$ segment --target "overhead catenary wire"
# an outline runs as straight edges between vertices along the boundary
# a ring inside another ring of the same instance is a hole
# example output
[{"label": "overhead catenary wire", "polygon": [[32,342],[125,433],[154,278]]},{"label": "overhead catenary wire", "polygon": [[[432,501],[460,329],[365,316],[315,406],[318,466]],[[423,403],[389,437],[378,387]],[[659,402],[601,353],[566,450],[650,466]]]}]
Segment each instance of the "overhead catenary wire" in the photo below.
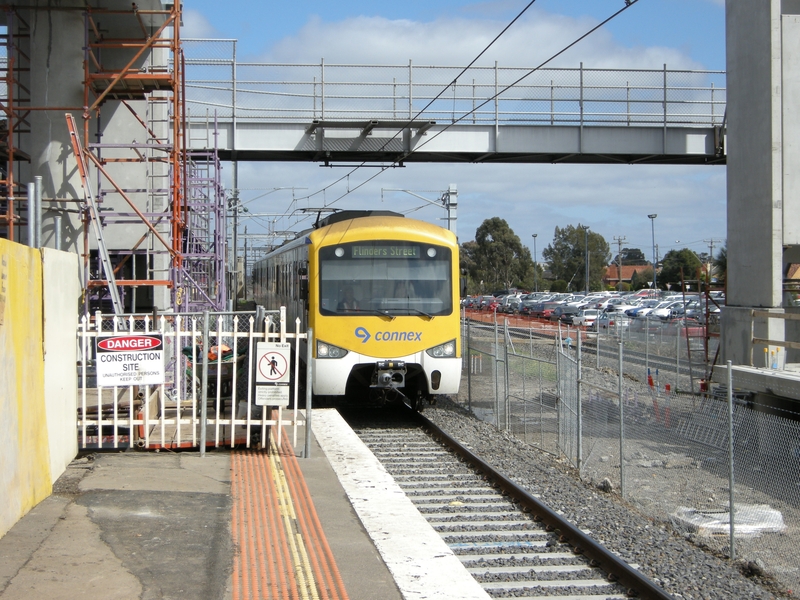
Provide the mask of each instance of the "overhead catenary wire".
[{"label": "overhead catenary wire", "polygon": [[[640,0],[626,0],[625,6],[617,11],[566,46],[532,69],[485,100],[445,126],[420,145],[395,159],[389,166],[385,166],[359,184],[349,189],[326,206],[332,205],[373,180],[386,170],[403,161],[458,123],[520,83],[525,79],[548,64],[583,40],[637,3]],[[450,87],[451,83],[438,94],[436,99]],[[362,165],[358,165],[347,176],[358,170]]]},{"label": "overhead catenary wire", "polygon": [[[402,127],[390,138],[385,141],[380,150],[382,150],[418,117],[422,114],[452,86],[455,92],[455,86],[459,78],[481,58],[508,30],[512,26],[513,26],[537,0],[531,0],[495,37],[492,41],[488,43],[474,59],[458,73],[450,83],[446,86],[408,121],[406,125]],[[366,165],[366,160],[352,169],[346,174],[319,190],[300,199],[305,199],[310,198],[330,188],[343,180],[348,179],[349,186],[349,176],[357,171]],[[398,162],[400,161],[395,161],[392,166]],[[386,169],[382,168],[379,173]]]},{"label": "overhead catenary wire", "polygon": [[[452,121],[415,148],[394,159],[390,164],[381,166],[374,174],[354,186],[350,185],[350,176],[366,165],[366,161],[356,166],[331,183],[308,195],[296,198],[295,200],[307,200],[321,193],[324,198],[323,203],[324,209],[329,207],[356,191],[379,176],[388,169],[393,168],[452,127],[457,124],[520,83],[534,73],[541,69],[617,17],[640,0],[627,0],[624,6],[539,64],[482,102]],[[532,0],[525,7],[467,66],[463,68],[453,80],[441,89],[437,95],[433,98],[408,121],[409,125],[447,91],[478,60],[482,57],[495,42],[534,4],[536,0]],[[326,196],[327,191],[345,179],[348,183],[347,191],[328,203]],[[382,145],[381,150],[405,129],[407,125],[400,129]],[[298,218],[297,224],[309,217]]]}]

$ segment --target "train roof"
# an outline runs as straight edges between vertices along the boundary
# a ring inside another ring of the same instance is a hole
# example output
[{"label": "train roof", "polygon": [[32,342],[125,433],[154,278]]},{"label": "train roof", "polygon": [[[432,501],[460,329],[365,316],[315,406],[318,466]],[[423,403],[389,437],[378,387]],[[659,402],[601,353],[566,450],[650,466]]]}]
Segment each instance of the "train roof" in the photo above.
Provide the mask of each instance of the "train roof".
[{"label": "train roof", "polygon": [[338,222],[360,218],[371,217],[385,217],[389,216],[405,218],[403,214],[392,211],[382,210],[343,210],[331,214],[318,221],[315,225],[315,229],[321,228]]}]

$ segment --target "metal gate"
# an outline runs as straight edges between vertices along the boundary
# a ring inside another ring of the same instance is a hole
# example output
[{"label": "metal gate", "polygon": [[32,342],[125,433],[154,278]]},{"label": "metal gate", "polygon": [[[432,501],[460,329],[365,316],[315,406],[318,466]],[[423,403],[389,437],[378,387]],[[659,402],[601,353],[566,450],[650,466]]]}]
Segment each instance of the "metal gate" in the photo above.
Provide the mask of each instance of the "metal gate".
[{"label": "metal gate", "polygon": [[[312,331],[300,332],[298,319],[293,333],[287,332],[284,307],[277,311],[167,314],[157,315],[95,315],[81,320],[78,332],[78,358],[79,392],[77,422],[79,446],[83,449],[147,448],[160,449],[199,448],[244,445],[265,446],[270,427],[277,427],[276,443],[280,446],[282,427],[293,427],[293,443],[297,445],[297,426],[305,424],[307,411],[298,409],[297,400],[302,389],[306,396],[306,407],[311,408],[310,387],[299,383],[301,346],[311,347]],[[98,386],[98,342],[122,336],[145,336],[149,334],[163,340],[163,384]],[[285,342],[294,340],[291,358],[290,408],[254,405],[256,343],[261,342]]]}]

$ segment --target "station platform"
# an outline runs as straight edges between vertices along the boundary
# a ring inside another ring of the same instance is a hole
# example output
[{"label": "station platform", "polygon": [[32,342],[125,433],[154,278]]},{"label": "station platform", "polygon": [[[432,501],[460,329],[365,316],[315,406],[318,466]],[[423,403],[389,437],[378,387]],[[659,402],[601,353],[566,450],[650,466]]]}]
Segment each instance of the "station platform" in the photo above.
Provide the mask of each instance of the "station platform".
[{"label": "station platform", "polygon": [[268,450],[218,449],[201,456],[199,452],[154,452],[132,451],[89,455],[76,459],[56,483],[53,494],[29,512],[0,541],[0,598],[58,600],[77,597],[112,599],[200,598],[235,600],[258,598],[392,599],[409,598],[484,598],[488,597],[336,411],[316,408],[312,415],[312,446],[309,458],[300,458],[286,435],[279,449],[273,440]]}]

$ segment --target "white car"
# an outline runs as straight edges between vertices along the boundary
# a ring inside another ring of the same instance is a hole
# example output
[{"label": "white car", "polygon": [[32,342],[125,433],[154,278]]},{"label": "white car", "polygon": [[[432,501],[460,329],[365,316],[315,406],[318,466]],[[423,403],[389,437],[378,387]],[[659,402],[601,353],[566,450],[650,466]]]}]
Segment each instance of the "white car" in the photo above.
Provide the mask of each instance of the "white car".
[{"label": "white car", "polygon": [[649,316],[656,317],[663,319],[669,319],[673,310],[678,308],[682,308],[689,300],[678,300],[677,301],[665,302],[658,306],[649,313]]},{"label": "white car", "polygon": [[606,312],[602,312],[597,318],[594,324],[593,329],[600,331],[615,330],[620,328],[627,327],[630,323],[631,319],[622,312],[614,312],[610,313]]},{"label": "white car", "polygon": [[588,308],[580,311],[577,315],[573,316],[572,320],[572,324],[578,326],[585,326],[589,327],[594,323],[600,314],[600,311],[596,309],[588,309]]}]

